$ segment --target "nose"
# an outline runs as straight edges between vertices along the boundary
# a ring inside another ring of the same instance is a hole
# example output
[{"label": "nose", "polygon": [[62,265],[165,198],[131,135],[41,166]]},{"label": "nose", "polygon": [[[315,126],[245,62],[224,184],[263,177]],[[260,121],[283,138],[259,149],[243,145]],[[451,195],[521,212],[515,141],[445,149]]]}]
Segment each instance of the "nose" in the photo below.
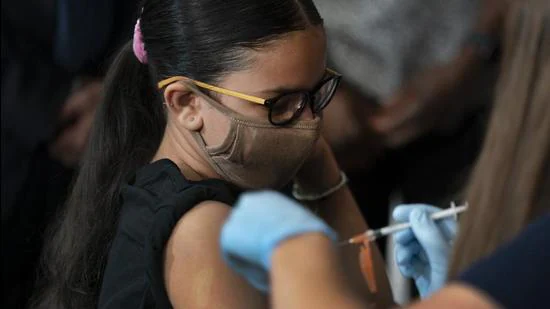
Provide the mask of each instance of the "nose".
[{"label": "nose", "polygon": [[299,118],[301,120],[313,120],[315,117],[315,115],[313,111],[313,106],[311,102],[308,102],[304,108],[303,109],[301,114]]}]

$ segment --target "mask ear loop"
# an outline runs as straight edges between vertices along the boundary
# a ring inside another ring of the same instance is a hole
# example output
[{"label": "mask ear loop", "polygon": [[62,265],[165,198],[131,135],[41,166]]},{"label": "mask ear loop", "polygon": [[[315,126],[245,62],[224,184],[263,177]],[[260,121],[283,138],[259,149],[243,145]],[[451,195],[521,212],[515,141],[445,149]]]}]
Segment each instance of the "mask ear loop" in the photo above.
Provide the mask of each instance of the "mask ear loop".
[{"label": "mask ear loop", "polygon": [[[196,87],[195,87],[193,83],[188,82],[184,80],[180,80],[176,82],[180,82],[185,84],[184,85],[188,88],[194,93],[203,97],[207,96],[207,95],[203,93]],[[171,103],[163,102],[163,105],[166,107],[172,107],[175,106]],[[164,92],[164,88],[162,88],[163,93]]]},{"label": "mask ear loop", "polygon": [[[225,179],[232,178],[238,178],[233,175],[230,175],[221,168],[218,165],[211,157],[213,151],[207,144],[200,132],[193,131],[191,134],[202,151],[204,155],[204,157],[217,174],[221,176]],[[184,83],[192,92],[201,97],[208,102],[208,104],[220,112],[222,112],[222,108],[226,108],[225,107],[211,98],[206,94],[200,90],[193,83],[186,81],[179,81]],[[232,121],[231,126],[229,130],[228,135],[235,135],[235,137],[230,140],[237,138],[238,134],[239,127],[236,122]],[[239,181],[242,182],[242,181],[239,177]],[[215,150],[214,153],[215,156]]]}]

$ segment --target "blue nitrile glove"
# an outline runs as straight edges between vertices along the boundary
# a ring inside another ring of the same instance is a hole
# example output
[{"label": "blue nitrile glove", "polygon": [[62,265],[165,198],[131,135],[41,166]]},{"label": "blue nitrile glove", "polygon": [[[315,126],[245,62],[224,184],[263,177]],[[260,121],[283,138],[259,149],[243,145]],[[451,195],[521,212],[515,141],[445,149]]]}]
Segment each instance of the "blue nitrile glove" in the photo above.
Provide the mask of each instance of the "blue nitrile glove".
[{"label": "blue nitrile glove", "polygon": [[276,247],[284,240],[304,233],[319,232],[323,233],[333,240],[337,241],[337,235],[327,224],[310,211],[296,202],[277,192],[271,191],[261,191],[263,192],[247,193],[243,194],[237,202],[230,216],[222,228],[221,237],[221,248],[224,259],[234,270],[242,275],[255,287],[264,292],[269,291],[269,278],[268,273],[271,266],[271,257]]},{"label": "blue nitrile glove", "polygon": [[445,283],[448,265],[448,261],[452,246],[452,242],[456,235],[457,231],[457,227],[456,222],[453,218],[441,219],[435,222],[430,218],[431,214],[443,210],[429,205],[421,204],[412,204],[408,205],[401,205],[395,208],[393,212],[393,218],[399,222],[410,222],[411,228],[394,234],[395,248],[395,254],[396,262],[402,274],[406,277],[413,278],[420,294],[421,298],[425,298],[442,287]]}]

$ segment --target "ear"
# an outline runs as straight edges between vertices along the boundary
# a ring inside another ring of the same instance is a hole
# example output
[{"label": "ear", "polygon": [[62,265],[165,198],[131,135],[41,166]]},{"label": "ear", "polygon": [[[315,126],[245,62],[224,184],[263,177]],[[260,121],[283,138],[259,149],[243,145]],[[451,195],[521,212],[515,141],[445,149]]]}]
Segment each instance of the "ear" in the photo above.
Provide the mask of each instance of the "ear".
[{"label": "ear", "polygon": [[164,101],[169,112],[174,115],[180,125],[191,131],[198,131],[202,129],[203,121],[200,111],[201,106],[199,97],[186,85],[184,83],[176,82],[166,86],[164,93]]}]

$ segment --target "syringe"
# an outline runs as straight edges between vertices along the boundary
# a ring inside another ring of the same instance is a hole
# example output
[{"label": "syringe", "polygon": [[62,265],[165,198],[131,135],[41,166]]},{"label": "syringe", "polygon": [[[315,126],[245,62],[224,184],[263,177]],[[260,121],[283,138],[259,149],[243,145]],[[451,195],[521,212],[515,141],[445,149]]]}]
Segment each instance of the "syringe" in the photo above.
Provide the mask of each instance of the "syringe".
[{"label": "syringe", "polygon": [[[410,223],[401,223],[388,226],[379,229],[373,230],[372,229],[351,238],[346,241],[340,243],[340,245],[353,244],[358,244],[362,243],[367,240],[370,241],[376,240],[376,239],[411,227]],[[454,203],[451,203],[451,207],[447,209],[435,213],[430,216],[431,220],[437,220],[452,216],[454,216],[467,210],[468,204],[456,207]]]}]

